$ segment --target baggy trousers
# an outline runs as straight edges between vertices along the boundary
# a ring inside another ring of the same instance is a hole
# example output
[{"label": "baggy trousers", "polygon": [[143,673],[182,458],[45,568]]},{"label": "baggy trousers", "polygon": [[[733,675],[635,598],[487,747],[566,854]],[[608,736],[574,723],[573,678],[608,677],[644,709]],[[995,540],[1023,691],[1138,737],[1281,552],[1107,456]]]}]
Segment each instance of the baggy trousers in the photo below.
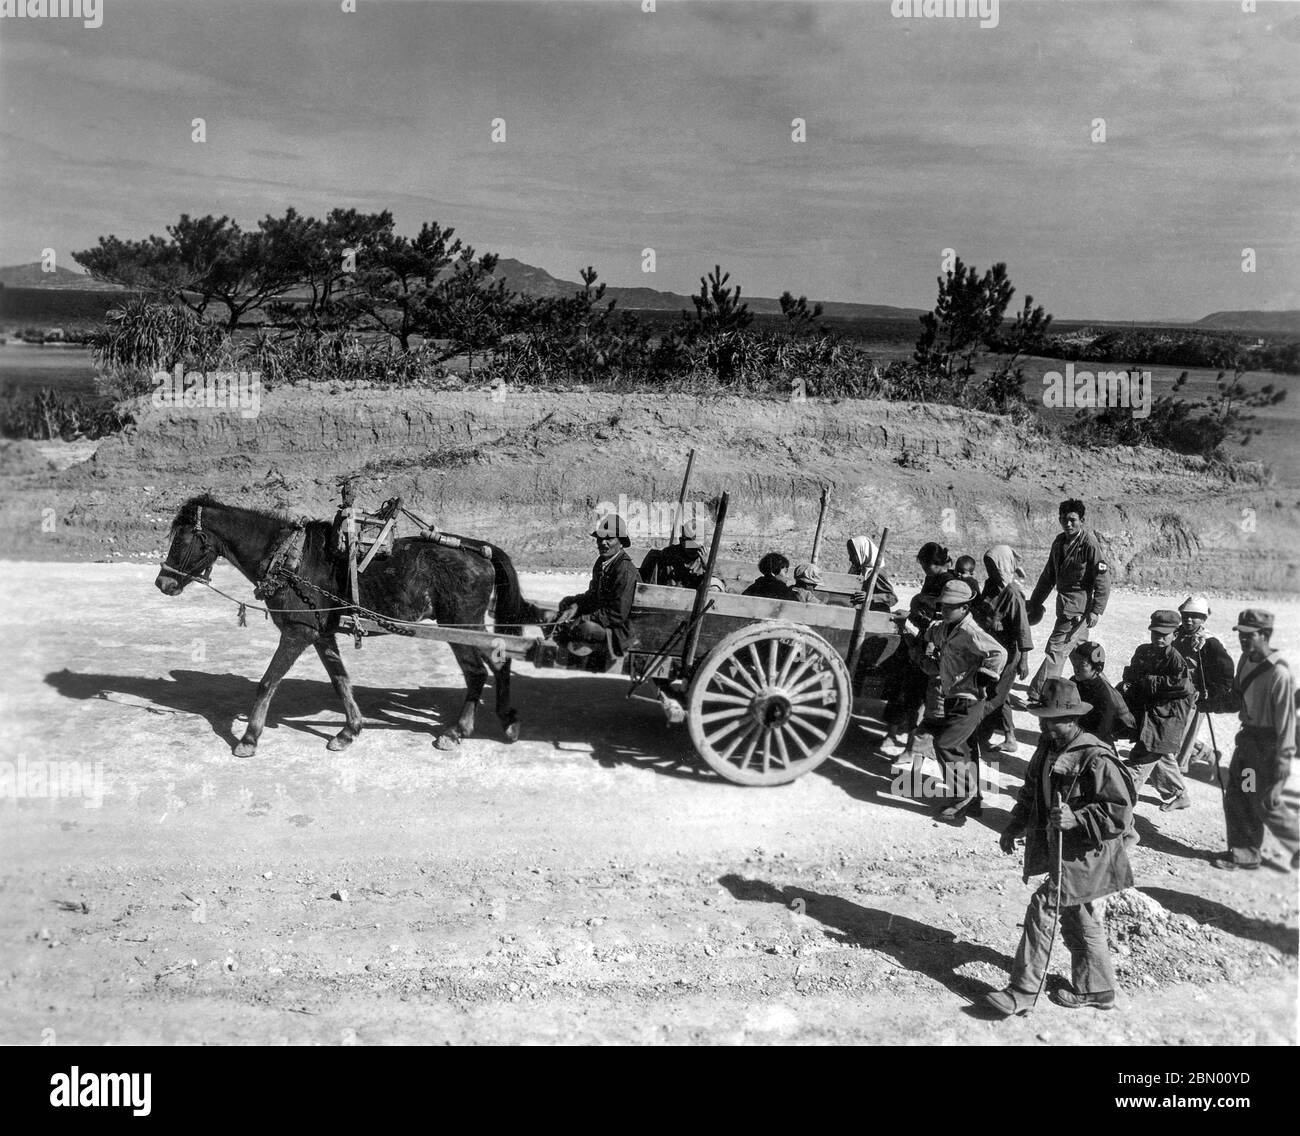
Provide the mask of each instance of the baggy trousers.
[{"label": "baggy trousers", "polygon": [[1084,616],[1058,616],[1044,649],[1044,659],[1031,681],[1028,691],[1029,702],[1039,701],[1043,685],[1050,678],[1060,677],[1071,650],[1076,644],[1083,641],[1089,629]]},{"label": "baggy trousers", "polygon": [[[1115,989],[1115,981],[1104,928],[1092,903],[1061,906],[1059,922],[1062,940],[1071,953],[1071,973],[1073,989],[1078,994],[1101,993]],[[1025,915],[1023,932],[1013,965],[1010,985],[1015,991],[1030,995],[1037,994],[1048,959],[1052,924],[1054,886],[1049,876],[1032,896]]]},{"label": "baggy trousers", "polygon": [[1175,755],[1150,753],[1140,742],[1126,763],[1132,772],[1138,789],[1150,778],[1155,789],[1166,799],[1174,799],[1186,792],[1186,784]]},{"label": "baggy trousers", "polygon": [[987,702],[981,699],[948,699],[943,722],[934,739],[934,755],[944,769],[945,781],[959,800],[974,797],[980,799],[978,744],[975,745],[975,757],[971,755],[973,737],[983,721],[987,711]]},{"label": "baggy trousers", "polygon": [[1266,802],[1277,781],[1278,765],[1276,740],[1271,731],[1255,731],[1247,729],[1237,734],[1233,756],[1229,769],[1223,797],[1228,844],[1232,858],[1239,863],[1260,863],[1265,827],[1269,830],[1283,847],[1294,857],[1300,845],[1297,810],[1283,800],[1271,809]]}]

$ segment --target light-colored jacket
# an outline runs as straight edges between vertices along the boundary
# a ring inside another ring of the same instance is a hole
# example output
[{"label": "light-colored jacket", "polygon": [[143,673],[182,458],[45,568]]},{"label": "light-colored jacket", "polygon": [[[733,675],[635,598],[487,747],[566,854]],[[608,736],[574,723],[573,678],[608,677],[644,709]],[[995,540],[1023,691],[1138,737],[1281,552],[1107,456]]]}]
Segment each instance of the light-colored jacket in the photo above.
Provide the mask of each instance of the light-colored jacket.
[{"label": "light-colored jacket", "polygon": [[944,699],[955,698],[979,699],[981,695],[978,678],[982,674],[992,683],[996,683],[1007,661],[1007,652],[990,633],[981,628],[970,613],[953,626],[938,619],[926,629],[926,638],[937,650],[937,670],[941,695]]},{"label": "light-colored jacket", "polygon": [[[1274,730],[1278,754],[1294,754],[1296,743],[1295,682],[1288,666],[1276,649],[1270,649],[1262,662],[1252,663],[1243,654],[1237,669],[1236,686],[1242,697],[1241,722],[1244,727]],[[1250,673],[1262,667],[1269,667],[1273,671],[1259,676],[1243,689],[1244,681]]]}]

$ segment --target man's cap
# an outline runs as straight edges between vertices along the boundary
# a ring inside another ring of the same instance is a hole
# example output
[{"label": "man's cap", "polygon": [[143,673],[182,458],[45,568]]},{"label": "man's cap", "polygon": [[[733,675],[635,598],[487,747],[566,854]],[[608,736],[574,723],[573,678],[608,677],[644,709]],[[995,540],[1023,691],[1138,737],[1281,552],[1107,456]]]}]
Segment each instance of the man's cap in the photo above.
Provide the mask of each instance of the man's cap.
[{"label": "man's cap", "polygon": [[627,522],[620,514],[607,514],[601,517],[596,527],[590,535],[597,538],[615,538],[624,542],[629,541]]},{"label": "man's cap", "polygon": [[1234,631],[1253,631],[1266,630],[1272,632],[1274,625],[1274,614],[1263,609],[1246,609],[1241,612],[1236,623],[1233,628]]},{"label": "man's cap", "polygon": [[1046,681],[1043,685],[1039,703],[1028,706],[1028,711],[1036,717],[1043,718],[1076,717],[1084,715],[1092,709],[1092,705],[1081,699],[1078,688],[1073,681],[1061,678],[1053,678]]},{"label": "man's cap", "polygon": [[1207,598],[1202,595],[1190,595],[1179,607],[1179,612],[1186,614],[1198,614],[1208,618],[1211,613]]},{"label": "man's cap", "polygon": [[1070,652],[1070,658],[1085,662],[1097,668],[1103,667],[1105,663],[1105,652],[1103,647],[1100,643],[1089,641],[1083,641],[1076,645]]},{"label": "man's cap", "polygon": [[794,569],[794,577],[796,581],[801,581],[812,584],[820,584],[823,579],[822,574],[818,566],[812,563],[801,563]]},{"label": "man's cap", "polygon": [[1177,630],[1181,625],[1181,617],[1178,612],[1168,609],[1159,609],[1152,613],[1148,630],[1171,631]]},{"label": "man's cap", "polygon": [[700,548],[701,546],[697,538],[697,530],[694,521],[687,521],[682,524],[681,533],[681,542],[684,547],[693,548]]},{"label": "man's cap", "polygon": [[951,557],[946,547],[936,542],[931,541],[924,544],[917,554],[917,560],[922,566],[933,565],[947,565],[951,563]]},{"label": "man's cap", "polygon": [[968,580],[957,578],[947,582],[939,596],[938,601],[941,606],[958,605],[971,603],[975,597],[975,592]]}]

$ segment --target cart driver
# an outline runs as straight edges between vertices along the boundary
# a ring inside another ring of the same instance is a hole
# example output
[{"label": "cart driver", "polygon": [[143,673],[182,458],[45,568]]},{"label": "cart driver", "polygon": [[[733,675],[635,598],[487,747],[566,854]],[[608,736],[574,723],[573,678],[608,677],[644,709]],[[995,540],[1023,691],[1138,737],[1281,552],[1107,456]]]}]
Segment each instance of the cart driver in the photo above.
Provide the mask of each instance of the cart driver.
[{"label": "cart driver", "polygon": [[593,567],[591,582],[585,593],[566,597],[561,601],[555,636],[561,642],[567,644],[570,655],[587,656],[600,644],[619,656],[624,653],[630,625],[630,616],[640,575],[626,551],[630,544],[626,520],[618,514],[607,514],[601,518],[591,535],[596,541],[598,557]]}]

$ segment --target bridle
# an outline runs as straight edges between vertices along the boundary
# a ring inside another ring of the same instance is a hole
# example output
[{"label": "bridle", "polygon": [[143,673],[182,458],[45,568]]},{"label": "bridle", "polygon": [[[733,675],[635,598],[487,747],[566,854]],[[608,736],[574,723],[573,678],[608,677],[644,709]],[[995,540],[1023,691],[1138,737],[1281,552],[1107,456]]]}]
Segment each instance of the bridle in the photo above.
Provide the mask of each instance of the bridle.
[{"label": "bridle", "polygon": [[[160,566],[159,574],[176,579],[184,583],[196,579],[206,583],[210,580],[216,558],[215,554],[211,561],[201,573],[194,574],[172,565],[165,560]],[[203,558],[209,551],[209,543],[214,538],[203,528],[202,521],[203,505],[195,505],[192,532],[200,538]],[[177,527],[185,523],[183,519],[178,518]],[[169,556],[171,551],[169,546]]]}]

